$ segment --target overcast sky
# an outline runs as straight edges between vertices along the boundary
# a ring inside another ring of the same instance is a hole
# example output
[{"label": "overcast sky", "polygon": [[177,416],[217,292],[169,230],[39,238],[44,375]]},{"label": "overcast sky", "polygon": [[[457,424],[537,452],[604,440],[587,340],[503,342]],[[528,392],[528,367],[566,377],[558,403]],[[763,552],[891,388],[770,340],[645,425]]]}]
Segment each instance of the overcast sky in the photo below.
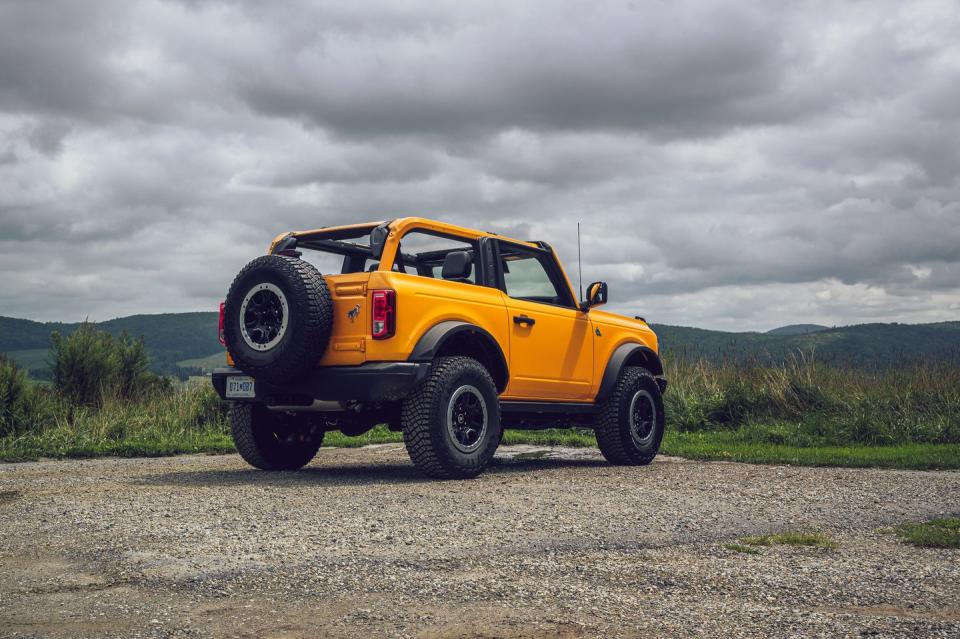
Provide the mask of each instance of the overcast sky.
[{"label": "overcast sky", "polygon": [[104,319],[137,313],[216,309],[235,273],[281,231],[417,214],[553,243],[575,278],[576,221],[583,221],[583,279],[609,281],[612,310],[642,314],[651,321],[732,330],[764,330],[787,323],[921,322],[960,319],[960,10],[958,2],[497,2],[431,1],[310,3],[3,0],[0,8],[0,314],[44,320]]}]

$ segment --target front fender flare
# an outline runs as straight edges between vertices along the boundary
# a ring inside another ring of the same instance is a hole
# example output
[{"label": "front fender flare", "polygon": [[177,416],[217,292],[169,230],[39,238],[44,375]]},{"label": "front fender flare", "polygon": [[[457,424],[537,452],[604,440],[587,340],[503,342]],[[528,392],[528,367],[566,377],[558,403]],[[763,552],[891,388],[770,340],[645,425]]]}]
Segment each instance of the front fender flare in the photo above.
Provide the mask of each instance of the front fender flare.
[{"label": "front fender flare", "polygon": [[657,353],[648,347],[638,343],[627,343],[621,345],[616,349],[606,365],[602,380],[596,398],[597,402],[607,398],[613,391],[622,368],[635,362],[650,371],[654,376],[661,377],[663,373],[662,363]]}]

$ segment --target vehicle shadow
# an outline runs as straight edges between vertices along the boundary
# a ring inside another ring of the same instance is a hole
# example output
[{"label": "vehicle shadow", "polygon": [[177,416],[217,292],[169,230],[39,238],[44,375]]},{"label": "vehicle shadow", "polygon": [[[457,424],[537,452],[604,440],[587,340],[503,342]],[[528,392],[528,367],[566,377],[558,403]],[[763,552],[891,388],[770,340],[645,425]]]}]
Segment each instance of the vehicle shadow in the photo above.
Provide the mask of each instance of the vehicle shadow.
[{"label": "vehicle shadow", "polygon": [[[325,464],[309,466],[297,471],[264,471],[252,468],[221,470],[188,470],[163,473],[135,478],[134,482],[141,484],[187,486],[219,486],[223,487],[244,485],[277,487],[290,486],[352,486],[378,484],[417,484],[444,481],[426,477],[410,463],[382,462],[372,462],[368,464]],[[509,458],[497,458],[479,478],[542,472],[550,470],[584,468],[609,467],[604,461],[591,459],[569,459],[544,457],[527,459]]]}]

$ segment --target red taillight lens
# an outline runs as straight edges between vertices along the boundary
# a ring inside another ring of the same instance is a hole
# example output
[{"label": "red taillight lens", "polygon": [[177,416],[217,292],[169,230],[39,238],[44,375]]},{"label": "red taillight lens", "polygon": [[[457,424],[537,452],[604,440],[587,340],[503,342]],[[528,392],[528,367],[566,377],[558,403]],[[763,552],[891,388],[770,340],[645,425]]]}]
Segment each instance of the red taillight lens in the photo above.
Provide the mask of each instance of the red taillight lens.
[{"label": "red taillight lens", "polygon": [[221,302],[219,306],[219,320],[218,337],[220,344],[226,347],[226,342],[224,332],[224,314],[225,302]]},{"label": "red taillight lens", "polygon": [[372,301],[371,330],[373,339],[384,339],[394,336],[396,328],[396,294],[395,290],[372,290]]}]

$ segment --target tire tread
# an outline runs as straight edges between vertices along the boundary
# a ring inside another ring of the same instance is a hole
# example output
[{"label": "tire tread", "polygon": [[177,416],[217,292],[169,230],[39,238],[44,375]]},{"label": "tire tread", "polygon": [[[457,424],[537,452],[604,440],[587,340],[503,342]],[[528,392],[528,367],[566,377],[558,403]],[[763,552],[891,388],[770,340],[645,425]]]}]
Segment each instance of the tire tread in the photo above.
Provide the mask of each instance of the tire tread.
[{"label": "tire tread", "polygon": [[[471,371],[480,375],[496,398],[496,386],[488,371],[475,359],[463,356],[439,357],[434,363],[431,373],[411,394],[403,403],[401,414],[402,431],[406,448],[413,463],[428,476],[436,478],[466,478],[475,476],[484,470],[493,454],[482,455],[471,464],[465,465],[447,454],[440,441],[446,426],[435,421],[442,416],[437,412],[443,409],[438,403],[450,381],[466,371]],[[488,408],[488,428],[500,427],[499,400]],[[493,448],[499,443],[499,434]]]},{"label": "tire tread", "polygon": [[659,388],[653,375],[643,367],[629,366],[622,370],[612,393],[602,403],[595,425],[595,433],[599,449],[606,460],[615,465],[647,465],[654,459],[659,449],[661,434],[657,439],[656,445],[651,452],[641,454],[634,450],[629,435],[625,430],[620,408],[622,400],[626,394],[631,393],[641,384],[641,380],[648,380],[656,390],[656,398],[660,403],[658,414],[658,428],[663,429],[662,416],[662,399],[660,399]]},{"label": "tire tread", "polygon": [[298,312],[300,330],[290,335],[290,339],[282,346],[281,357],[268,364],[259,364],[245,356],[245,352],[236,346],[241,338],[233,329],[233,321],[226,322],[227,348],[237,367],[254,377],[261,377],[270,381],[280,382],[292,379],[313,367],[326,350],[331,335],[334,317],[332,297],[324,277],[313,265],[299,258],[275,255],[265,255],[252,260],[237,274],[226,297],[231,318],[234,305],[239,304],[239,299],[244,293],[244,282],[250,272],[259,269],[269,269],[279,271],[291,286],[289,304],[291,313]]}]

